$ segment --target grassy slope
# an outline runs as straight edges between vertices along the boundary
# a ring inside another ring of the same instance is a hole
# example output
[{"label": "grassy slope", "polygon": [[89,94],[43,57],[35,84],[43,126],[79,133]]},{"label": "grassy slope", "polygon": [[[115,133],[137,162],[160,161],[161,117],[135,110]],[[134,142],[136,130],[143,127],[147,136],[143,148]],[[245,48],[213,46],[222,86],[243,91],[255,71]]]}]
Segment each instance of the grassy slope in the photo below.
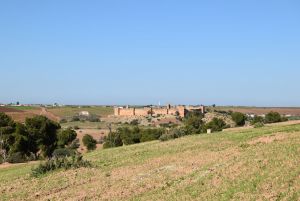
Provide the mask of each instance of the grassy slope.
[{"label": "grassy slope", "polygon": [[58,171],[37,179],[29,177],[30,165],[25,165],[0,169],[0,191],[2,200],[36,199],[67,200],[89,199],[108,200],[222,200],[300,200],[300,171],[299,167],[300,155],[300,125],[289,125],[220,133],[216,134],[191,136],[163,143],[158,141],[107,150],[102,150],[86,154],[85,158],[92,160],[97,167],[92,169],[84,169],[65,171]]}]

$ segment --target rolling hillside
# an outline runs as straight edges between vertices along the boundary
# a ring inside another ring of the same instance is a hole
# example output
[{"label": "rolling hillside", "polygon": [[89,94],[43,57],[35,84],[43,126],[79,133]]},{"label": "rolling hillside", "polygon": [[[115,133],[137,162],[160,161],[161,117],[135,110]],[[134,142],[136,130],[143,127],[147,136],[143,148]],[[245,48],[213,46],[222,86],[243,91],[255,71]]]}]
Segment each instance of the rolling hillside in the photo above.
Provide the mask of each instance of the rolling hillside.
[{"label": "rolling hillside", "polygon": [[143,200],[300,200],[300,124],[297,125],[279,125],[255,129],[248,129],[211,134],[189,136],[175,140],[164,142],[157,141],[112,149],[100,150],[86,154],[84,157],[92,161],[95,167],[91,169],[83,169],[64,171],[57,171],[39,178],[29,177],[30,169],[37,163],[8,166],[0,168],[0,184],[1,200]]}]

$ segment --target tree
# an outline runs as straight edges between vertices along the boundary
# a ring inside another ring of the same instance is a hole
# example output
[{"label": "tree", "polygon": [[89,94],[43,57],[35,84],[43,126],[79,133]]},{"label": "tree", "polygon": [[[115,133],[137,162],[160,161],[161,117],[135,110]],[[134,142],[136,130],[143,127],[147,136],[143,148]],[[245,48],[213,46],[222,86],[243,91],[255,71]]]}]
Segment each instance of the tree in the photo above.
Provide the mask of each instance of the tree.
[{"label": "tree", "polygon": [[266,114],[265,118],[265,122],[268,123],[273,123],[280,122],[282,121],[282,117],[281,116],[278,112],[274,112],[273,111],[269,112],[268,114]]},{"label": "tree", "polygon": [[203,116],[203,114],[197,111],[195,111],[187,114],[186,118],[184,120],[184,124],[189,135],[190,134],[197,134],[201,133],[203,129],[204,123],[202,120]]},{"label": "tree", "polygon": [[15,130],[15,126],[16,126],[13,120],[9,116],[4,113],[0,112],[0,156],[2,157],[3,161],[6,161],[10,147],[13,143],[14,142],[14,138],[13,134]]},{"label": "tree", "polygon": [[244,126],[245,124],[246,119],[247,119],[245,115],[242,113],[239,112],[235,112],[231,114],[232,119],[236,124],[238,126]]},{"label": "tree", "polygon": [[77,135],[76,131],[70,128],[64,130],[60,130],[60,132],[58,132],[57,137],[57,141],[58,139],[57,143],[58,147],[63,148],[67,145],[69,145],[76,139]]},{"label": "tree", "polygon": [[95,150],[96,148],[97,141],[91,136],[91,135],[88,134],[84,135],[84,136],[82,140],[85,147],[86,146],[88,151]]},{"label": "tree", "polygon": [[207,129],[211,129],[213,133],[214,132],[221,131],[225,128],[226,128],[226,124],[224,120],[223,119],[215,118],[217,117],[213,118],[210,122],[205,125],[206,130]]},{"label": "tree", "polygon": [[[119,134],[122,141],[125,145],[135,144],[136,143],[140,143],[140,140],[141,136],[139,127],[135,126],[137,127],[130,128],[126,127],[120,128],[118,128],[116,132]],[[119,144],[121,144],[120,142]]]},{"label": "tree", "polygon": [[57,131],[61,128],[59,124],[43,116],[36,116],[32,118],[27,118],[25,122],[25,125],[29,134],[29,136],[32,140],[33,145],[32,143],[33,153],[36,154],[40,150],[43,156],[46,157],[51,157],[52,153],[55,149],[57,144]]},{"label": "tree", "polygon": [[116,147],[123,146],[123,142],[121,136],[119,132],[111,132],[107,135],[109,136],[105,136],[104,141],[103,148],[111,148]]},{"label": "tree", "polygon": [[13,142],[10,147],[10,154],[16,153],[18,152],[24,155],[25,155],[29,156],[32,151],[33,151],[31,144],[32,144],[32,140],[29,137],[29,135],[25,126],[26,125],[20,124],[22,123],[17,123],[15,132],[13,134],[13,138],[14,136]]}]

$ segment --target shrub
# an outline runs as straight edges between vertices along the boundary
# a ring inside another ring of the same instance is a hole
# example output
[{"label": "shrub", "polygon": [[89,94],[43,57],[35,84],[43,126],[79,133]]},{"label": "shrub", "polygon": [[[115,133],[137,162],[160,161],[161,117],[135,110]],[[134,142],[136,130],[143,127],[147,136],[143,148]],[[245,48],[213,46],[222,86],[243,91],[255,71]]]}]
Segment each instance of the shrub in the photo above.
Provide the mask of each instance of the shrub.
[{"label": "shrub", "polygon": [[160,137],[164,132],[164,130],[162,129],[143,129],[145,130],[141,130],[141,136],[140,140],[141,142],[145,142],[149,141],[158,140]]},{"label": "shrub", "polygon": [[131,121],[130,124],[131,125],[135,126],[139,125],[139,121],[136,119],[135,119]]},{"label": "shrub", "polygon": [[88,116],[86,120],[92,122],[100,122],[100,119],[95,115],[91,115],[89,116]]},{"label": "shrub", "polygon": [[80,143],[78,138],[76,138],[76,139],[72,141],[70,145],[69,144],[68,148],[75,150],[79,148],[80,147]]},{"label": "shrub", "polygon": [[109,135],[104,137],[104,141],[103,148],[111,148],[116,147],[123,146],[123,142],[121,138],[120,133],[116,132],[112,132],[108,134]]},{"label": "shrub", "polygon": [[80,127],[76,125],[72,128],[74,128],[74,130],[79,130],[80,128]]},{"label": "shrub", "polygon": [[8,157],[7,162],[12,163],[22,163],[27,162],[26,156],[21,152],[15,152],[17,153],[13,153]]},{"label": "shrub", "polygon": [[265,119],[265,123],[274,123],[281,122],[282,120],[281,115],[277,112],[271,112],[273,111],[269,112],[270,113],[266,114]]},{"label": "shrub", "polygon": [[62,130],[61,129],[59,133],[58,131],[57,137],[58,141],[57,143],[59,147],[63,148],[67,145],[68,145],[74,141],[76,139],[77,135],[77,134],[73,129],[69,128],[68,129]]},{"label": "shrub", "polygon": [[73,116],[71,119],[72,122],[79,121],[80,121],[80,120],[79,116]]},{"label": "shrub", "polygon": [[264,127],[264,123],[260,122],[255,123],[254,126],[253,124],[254,128],[259,128]]},{"label": "shrub", "polygon": [[235,112],[231,114],[232,119],[236,124],[238,126],[244,126],[245,124],[246,119],[247,119],[245,115],[242,113],[239,112]]},{"label": "shrub", "polygon": [[64,157],[74,156],[76,154],[75,150],[68,148],[61,148],[54,150],[54,151],[52,155],[52,156],[57,158]]},{"label": "shrub", "polygon": [[251,125],[255,125],[257,123],[263,123],[265,121],[263,117],[255,115],[253,119],[251,121]]},{"label": "shrub", "polygon": [[83,160],[82,156],[74,156],[70,158],[66,157],[62,158],[53,158],[43,163],[42,163],[37,167],[32,169],[31,175],[34,177],[38,177],[51,171],[52,171],[63,168],[66,170],[73,168],[87,167],[91,167],[92,166],[90,162],[86,160]]},{"label": "shrub", "polygon": [[223,129],[227,127],[225,121],[223,119],[215,118],[217,117],[213,118],[210,122],[205,125],[205,130],[210,129],[212,130],[212,132],[222,131]]},{"label": "shrub", "polygon": [[159,140],[162,141],[167,141],[173,139],[179,138],[185,135],[186,134],[184,130],[183,129],[179,129],[175,128],[176,129],[172,129],[168,132],[160,136]]},{"label": "shrub", "polygon": [[184,120],[184,124],[188,133],[191,134],[198,134],[202,132],[204,126],[204,122],[202,121],[203,115],[203,114],[197,111],[193,112],[188,113]]},{"label": "shrub", "polygon": [[123,144],[128,145],[138,143],[140,143],[141,134],[140,133],[140,129],[137,127],[132,128],[124,127],[122,128],[118,128],[117,132],[118,132],[123,143]]},{"label": "shrub", "polygon": [[66,119],[62,119],[58,122],[63,123],[67,123],[67,120]]},{"label": "shrub", "polygon": [[85,147],[86,146],[88,151],[95,150],[96,148],[97,141],[91,136],[91,135],[88,134],[84,135],[84,136],[82,140]]}]

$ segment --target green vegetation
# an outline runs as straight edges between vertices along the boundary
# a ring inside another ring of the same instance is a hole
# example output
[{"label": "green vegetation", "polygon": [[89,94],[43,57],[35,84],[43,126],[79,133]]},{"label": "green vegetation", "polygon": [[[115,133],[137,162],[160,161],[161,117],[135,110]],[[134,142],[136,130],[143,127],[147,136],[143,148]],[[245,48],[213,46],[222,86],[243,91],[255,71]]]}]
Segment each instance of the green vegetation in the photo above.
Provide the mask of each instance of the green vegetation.
[{"label": "green vegetation", "polygon": [[266,114],[265,119],[265,123],[274,123],[286,121],[288,120],[284,118],[277,112],[268,112],[270,113]]},{"label": "green vegetation", "polygon": [[111,132],[108,136],[104,138],[104,143],[103,147],[106,148],[118,147],[118,146],[134,144],[142,142],[152,141],[154,140],[158,140],[160,137],[165,131],[164,129],[148,128],[147,129],[136,126],[132,127],[124,127],[118,128],[115,132]]},{"label": "green vegetation", "polygon": [[34,110],[39,109],[39,107],[31,106],[7,106],[5,107],[19,110]]},{"label": "green vegetation", "polygon": [[244,126],[247,118],[243,113],[237,112],[235,112],[231,114],[232,119],[236,124],[238,126]]},{"label": "green vegetation", "polygon": [[265,119],[261,116],[259,116],[255,115],[253,119],[250,121],[251,125],[254,125],[258,123],[264,123],[265,121]]},{"label": "green vegetation", "polygon": [[84,134],[82,141],[84,145],[85,147],[86,145],[87,150],[90,151],[95,150],[96,148],[97,141],[90,135],[86,134],[85,136]]},{"label": "green vegetation", "polygon": [[27,161],[35,160],[39,158],[50,158],[52,154],[56,148],[63,148],[71,143],[77,136],[76,132],[71,129],[63,130],[59,129],[61,128],[59,124],[43,116],[36,116],[32,118],[28,118],[25,120],[25,124],[15,123],[10,117],[3,113],[0,113],[0,154],[1,162],[21,163]]},{"label": "green vegetation", "polygon": [[210,122],[205,125],[205,129],[208,130],[206,129],[211,129],[212,132],[216,132],[221,131],[226,128],[228,127],[225,122],[224,120],[217,118],[213,118]]},{"label": "green vegetation", "polygon": [[34,177],[38,177],[43,175],[47,173],[58,169],[62,169],[63,168],[64,170],[81,168],[82,167],[91,167],[91,163],[89,161],[85,160],[83,160],[82,156],[74,156],[72,157],[64,157],[58,158],[56,157],[46,161],[47,162],[42,163],[37,167],[32,169],[32,171],[31,175]]},{"label": "green vegetation", "polygon": [[190,135],[175,140],[164,142],[155,141],[110,149],[99,150],[85,154],[84,158],[92,162],[94,168],[69,169],[65,172],[62,168],[37,178],[30,177],[31,167],[37,164],[30,164],[7,167],[0,170],[0,191],[2,200],[69,200],[184,200],[300,200],[299,161],[300,125],[293,125],[285,126],[273,125],[255,129],[244,129],[222,132],[214,134]]}]

